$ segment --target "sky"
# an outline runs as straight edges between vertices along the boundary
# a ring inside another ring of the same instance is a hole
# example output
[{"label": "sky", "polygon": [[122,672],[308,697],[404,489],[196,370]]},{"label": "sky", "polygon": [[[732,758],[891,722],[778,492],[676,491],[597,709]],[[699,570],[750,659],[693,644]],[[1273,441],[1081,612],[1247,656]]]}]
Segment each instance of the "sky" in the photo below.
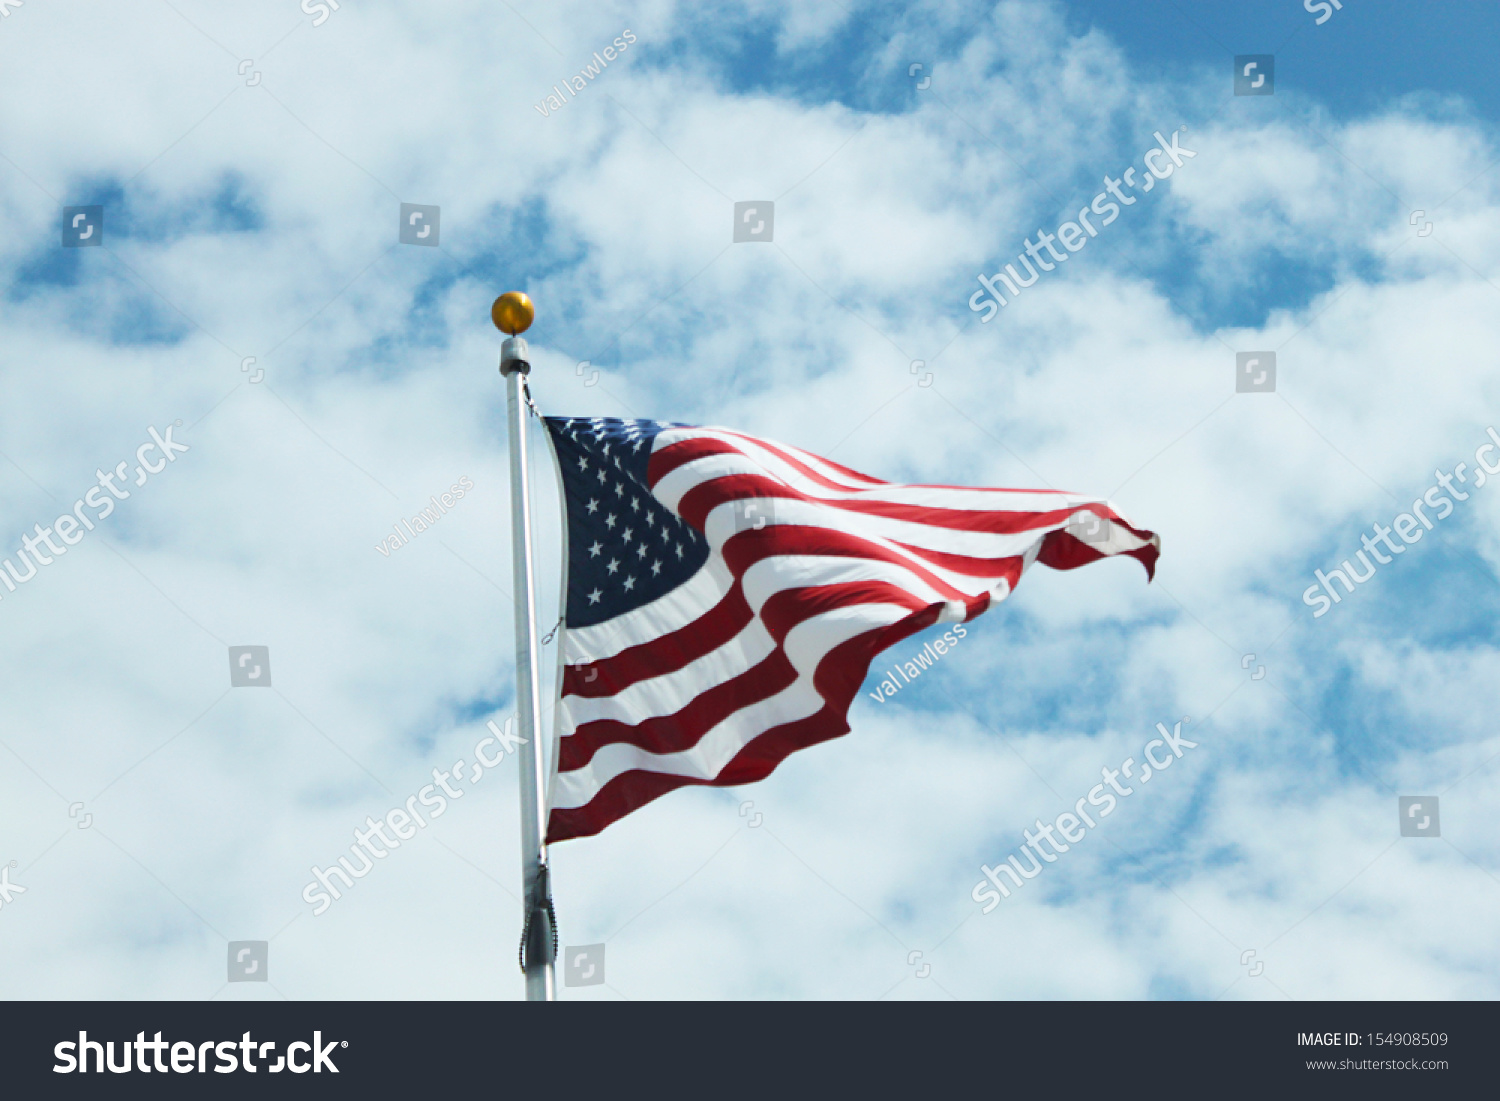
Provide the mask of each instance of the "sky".
[{"label": "sky", "polygon": [[[1498,841],[1500,494],[1479,476],[1500,438],[1500,150],[1493,4],[1275,3],[479,3],[23,0],[0,18],[0,546],[21,575],[25,537],[49,560],[0,599],[0,997],[56,999],[486,999],[522,997],[516,758],[466,776],[459,796],[322,911],[303,892],[367,828],[465,759],[514,710],[507,446],[491,299],[510,289],[533,297],[532,390],[544,412],[720,424],[786,442],[888,481],[1065,489],[1104,496],[1163,542],[1155,581],[1126,559],[1061,573],[1039,566],[910,684],[895,674],[937,631],[878,656],[840,739],[793,755],[761,784],[677,792],[550,855],[562,944],[602,961],[603,983],[559,986],[563,999],[1474,999],[1500,996]],[[1132,794],[987,912],[984,876],[1108,781]],[[534,476],[543,630],[556,619],[561,554],[555,483],[544,465]],[[1079,245],[994,311],[975,304],[1042,231]],[[1167,732],[1182,752],[1143,783],[1117,771]],[[739,202],[775,205],[770,240],[733,240]],[[402,243],[402,203],[439,208],[432,243]],[[452,508],[396,550],[385,539],[445,492]],[[561,86],[609,46],[616,55],[570,92]],[[1061,235],[1093,203],[1089,236]],[[1138,189],[1107,211],[1127,168]],[[1348,593],[1334,569],[1369,576]]]}]

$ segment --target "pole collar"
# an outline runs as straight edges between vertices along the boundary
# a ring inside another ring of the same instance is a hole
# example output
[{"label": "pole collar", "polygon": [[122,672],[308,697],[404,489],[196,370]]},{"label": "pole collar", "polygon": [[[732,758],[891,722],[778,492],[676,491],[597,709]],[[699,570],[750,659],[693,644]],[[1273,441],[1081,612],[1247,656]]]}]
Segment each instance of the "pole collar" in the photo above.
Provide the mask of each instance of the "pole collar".
[{"label": "pole collar", "polygon": [[503,342],[501,355],[500,372],[504,377],[516,371],[526,376],[530,372],[529,349],[523,337],[513,336]]}]

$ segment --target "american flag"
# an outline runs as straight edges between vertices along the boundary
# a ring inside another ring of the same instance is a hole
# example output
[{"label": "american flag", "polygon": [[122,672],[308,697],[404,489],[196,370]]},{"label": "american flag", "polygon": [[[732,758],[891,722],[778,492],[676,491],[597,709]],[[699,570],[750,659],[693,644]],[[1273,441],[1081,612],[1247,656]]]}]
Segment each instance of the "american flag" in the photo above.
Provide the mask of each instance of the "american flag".
[{"label": "american flag", "polygon": [[549,843],[596,833],[633,810],[682,785],[737,786],[764,778],[790,753],[848,732],[847,711],[876,653],[932,625],[966,621],[1006,597],[1032,562],[1068,570],[1109,555],[1133,555],[1153,574],[1160,538],[1127,522],[1105,499],[1058,491],[893,484],[873,479],[799,449],[725,429],[607,418],[544,418],[561,473],[567,519],[567,574],[555,772],[550,792]]}]

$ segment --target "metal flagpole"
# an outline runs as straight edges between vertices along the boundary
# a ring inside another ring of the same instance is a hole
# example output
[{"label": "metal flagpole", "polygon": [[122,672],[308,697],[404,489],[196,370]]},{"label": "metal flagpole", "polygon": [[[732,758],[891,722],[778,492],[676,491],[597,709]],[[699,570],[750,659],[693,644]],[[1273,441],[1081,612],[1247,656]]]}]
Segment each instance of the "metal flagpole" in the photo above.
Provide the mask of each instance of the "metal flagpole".
[{"label": "metal flagpole", "polygon": [[502,346],[500,371],[507,384],[507,424],[509,433],[515,604],[516,664],[516,706],[520,740],[520,788],[524,922],[520,955],[528,1002],[555,1000],[555,920],[551,900],[545,840],[546,822],[546,773],[540,746],[540,688],[527,458],[527,407],[531,404],[526,381],[530,368],[527,345],[521,335],[534,319],[534,308],[527,295],[513,291],[498,298],[492,306],[492,320],[507,337]]}]

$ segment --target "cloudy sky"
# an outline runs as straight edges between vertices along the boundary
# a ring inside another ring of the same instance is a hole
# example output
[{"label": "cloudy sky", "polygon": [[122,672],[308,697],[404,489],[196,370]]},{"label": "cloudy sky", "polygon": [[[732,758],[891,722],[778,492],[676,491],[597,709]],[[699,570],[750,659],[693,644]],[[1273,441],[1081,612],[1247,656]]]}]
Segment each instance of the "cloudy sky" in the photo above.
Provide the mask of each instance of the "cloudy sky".
[{"label": "cloudy sky", "polygon": [[[859,695],[849,736],[798,754],[753,788],[680,791],[552,856],[563,944],[605,944],[606,983],[561,990],[569,998],[1493,998],[1500,994],[1500,846],[1496,832],[1500,486],[1479,486],[1476,453],[1500,425],[1500,105],[1489,54],[1500,24],[1494,5],[1066,3],[397,3],[390,0],[26,0],[0,18],[0,551],[27,581],[0,588],[0,864],[14,892],[0,903],[0,996],[11,998],[517,998],[520,908],[515,763],[507,758],[320,914],[302,891],[363,829],[462,759],[513,706],[506,439],[491,298],[521,288],[535,299],[534,392],[544,411],[721,424],[786,441],[889,481],[1062,488],[1102,495],[1164,540],[1156,582],[1126,559],[1061,574],[1038,567],[949,654],[887,702]],[[970,895],[994,866],[1178,721],[1193,747],[989,914]],[[988,321],[969,305],[979,285],[1132,168],[1139,187],[1158,132],[1195,153]],[[1410,542],[1323,615],[1303,594],[1375,536],[1436,487]],[[547,471],[537,479],[544,618],[556,618],[559,519]],[[429,530],[385,555],[387,534],[462,477],[475,487]],[[265,982],[226,982],[229,942],[269,941]],[[772,240],[733,243],[735,202],[775,203]],[[400,243],[401,203],[440,207],[436,246]],[[557,107],[546,99],[628,29],[636,41]],[[1274,55],[1269,94],[1234,94],[1237,56]],[[1274,388],[1241,393],[1237,354],[1275,352]],[[232,688],[230,647],[268,647],[262,683]],[[927,641],[923,635],[876,660],[867,690]],[[1403,838],[1403,795],[1437,821]],[[169,429],[181,452],[136,451]],[[77,541],[50,554],[35,526]]]}]

